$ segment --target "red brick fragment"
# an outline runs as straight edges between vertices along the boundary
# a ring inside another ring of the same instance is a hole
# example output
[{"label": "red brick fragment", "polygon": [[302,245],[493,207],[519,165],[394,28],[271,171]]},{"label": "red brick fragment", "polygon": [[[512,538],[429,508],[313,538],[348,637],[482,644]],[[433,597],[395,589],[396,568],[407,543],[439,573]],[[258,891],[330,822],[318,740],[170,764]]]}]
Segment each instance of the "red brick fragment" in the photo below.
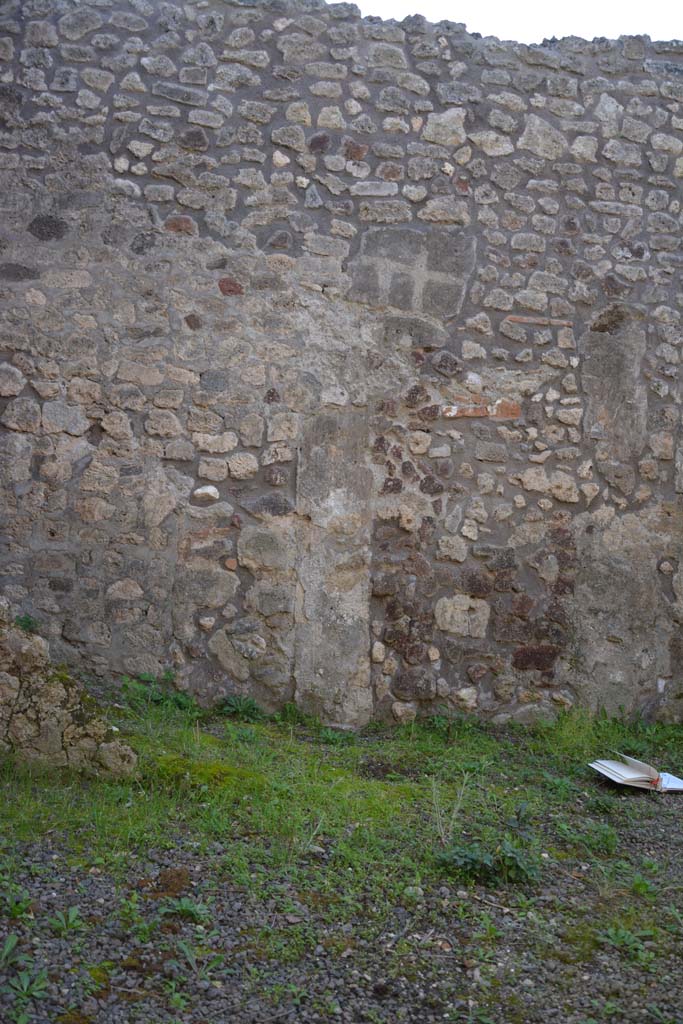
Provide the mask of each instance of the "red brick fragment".
[{"label": "red brick fragment", "polygon": [[518,402],[507,399],[499,399],[493,406],[489,406],[489,415],[496,419],[516,419],[520,417],[522,412],[521,407]]},{"label": "red brick fragment", "polygon": [[345,143],[344,148],[344,154],[347,160],[356,161],[362,160],[368,152],[369,146],[364,144],[358,143],[356,141],[348,139]]},{"label": "red brick fragment", "polygon": [[167,218],[164,225],[165,230],[174,233],[194,236],[198,235],[198,227],[193,218],[185,215],[174,215]]},{"label": "red brick fragment", "polygon": [[494,401],[488,401],[482,396],[467,395],[455,399],[453,403],[442,408],[442,416],[449,419],[470,417],[489,418],[500,420],[518,419],[522,412],[520,404],[514,400],[501,398]]},{"label": "red brick fragment", "polygon": [[244,294],[244,288],[235,278],[228,276],[221,278],[218,282],[219,291],[224,295],[240,295]]},{"label": "red brick fragment", "polygon": [[480,417],[484,417],[488,416],[487,405],[473,402],[471,399],[465,399],[444,407],[442,414],[447,418]]}]

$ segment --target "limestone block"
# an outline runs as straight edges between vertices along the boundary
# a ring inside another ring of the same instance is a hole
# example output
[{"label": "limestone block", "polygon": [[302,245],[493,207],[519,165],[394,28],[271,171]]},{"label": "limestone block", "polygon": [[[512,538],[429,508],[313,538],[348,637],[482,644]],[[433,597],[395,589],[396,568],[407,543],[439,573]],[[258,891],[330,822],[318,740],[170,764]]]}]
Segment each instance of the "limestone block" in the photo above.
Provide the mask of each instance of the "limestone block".
[{"label": "limestone block", "polygon": [[0,397],[9,397],[19,395],[26,384],[26,376],[16,367],[8,363],[4,362],[0,364]]},{"label": "limestone block", "polygon": [[226,431],[219,435],[215,435],[202,433],[192,433],[192,439],[193,443],[199,451],[215,454],[227,453],[235,448],[238,442],[237,435],[231,431]]},{"label": "limestone block", "polygon": [[9,402],[0,420],[2,424],[12,430],[20,432],[39,433],[41,422],[41,412],[39,402],[27,397],[15,398]]},{"label": "limestone block", "polygon": [[525,129],[518,143],[519,148],[528,150],[540,157],[551,160],[557,160],[566,152],[568,145],[566,137],[556,128],[547,121],[534,114],[530,114],[525,117]]},{"label": "limestone block", "polygon": [[443,113],[430,113],[422,131],[422,138],[426,141],[449,147],[458,146],[465,142],[466,138],[464,127],[466,112],[464,108],[453,107]]},{"label": "limestone block", "polygon": [[293,565],[295,553],[293,539],[290,534],[266,527],[258,526],[247,526],[241,530],[237,546],[239,564],[253,572],[270,571],[286,571]]},{"label": "limestone block", "polygon": [[490,606],[486,601],[475,599],[463,594],[457,594],[451,597],[443,597],[438,600],[435,607],[435,617],[438,628],[457,635],[483,638],[486,634],[490,613]]},{"label": "limestone block", "polygon": [[414,702],[394,701],[391,706],[392,714],[395,720],[399,724],[409,724],[415,721],[417,714],[417,706]]},{"label": "limestone block", "polygon": [[239,453],[228,458],[227,462],[230,475],[233,479],[244,480],[255,476],[259,468],[259,464],[257,458],[250,453]]}]

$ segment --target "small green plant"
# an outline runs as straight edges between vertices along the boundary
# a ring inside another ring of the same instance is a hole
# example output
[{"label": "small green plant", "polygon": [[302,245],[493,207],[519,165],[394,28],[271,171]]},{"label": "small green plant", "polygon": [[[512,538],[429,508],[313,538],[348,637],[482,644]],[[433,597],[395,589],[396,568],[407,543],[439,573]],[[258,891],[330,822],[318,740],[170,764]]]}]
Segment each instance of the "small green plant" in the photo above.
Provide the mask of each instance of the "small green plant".
[{"label": "small green plant", "polygon": [[161,905],[160,912],[163,915],[176,916],[186,918],[200,924],[206,923],[210,917],[210,910],[205,904],[199,903],[186,896],[168,899]]},{"label": "small green plant", "polygon": [[29,893],[24,890],[19,890],[17,894],[7,895],[4,913],[9,918],[13,920],[20,920],[25,921],[33,918],[32,899]]},{"label": "small green plant", "polygon": [[353,744],[355,740],[353,733],[327,727],[324,727],[319,730],[318,737],[319,741],[324,744],[334,746],[345,746]]},{"label": "small green plant", "polygon": [[545,770],[541,770],[539,774],[544,781],[547,789],[559,802],[566,802],[570,800],[572,796],[576,794],[577,790],[576,786],[571,780],[564,776],[557,776],[552,774]]},{"label": "small green plant", "polygon": [[83,991],[89,994],[94,994],[109,989],[112,970],[116,967],[115,962],[110,960],[104,960],[97,963],[89,964],[85,965],[85,973],[82,982],[82,987]]},{"label": "small green plant", "polygon": [[596,1011],[599,1011],[602,1016],[612,1017],[618,1014],[621,1020],[623,1018],[623,1010],[620,1004],[613,1000],[609,999],[603,1001],[599,1000],[591,1000],[591,1004]]},{"label": "small green plant", "polygon": [[225,725],[226,733],[226,739],[232,739],[239,743],[247,745],[259,744],[259,736],[257,732],[249,726],[240,727],[227,722]]},{"label": "small green plant", "polygon": [[459,1018],[458,1019],[464,1024],[495,1024],[494,1020],[487,1013],[484,1009],[478,1008],[472,1008]]},{"label": "small green plant", "polygon": [[676,1018],[661,1010],[655,1005],[648,1005],[646,1009],[651,1018],[658,1024],[679,1024],[679,1022]]},{"label": "small green plant", "polygon": [[211,975],[223,964],[223,957],[219,955],[209,955],[195,949],[187,942],[181,940],[176,944],[180,955],[170,962],[182,970],[188,968],[192,974],[199,980],[205,981],[210,979]]},{"label": "small green plant", "polygon": [[119,917],[123,925],[134,925],[141,919],[139,894],[133,891],[129,897],[124,897],[121,901],[119,909]]},{"label": "small green plant", "polygon": [[253,698],[240,695],[232,695],[220,704],[218,708],[219,713],[239,720],[244,722],[253,723],[264,720],[266,716],[264,711],[258,705]]},{"label": "small green plant", "polygon": [[494,863],[500,876],[505,883],[518,884],[531,883],[537,881],[540,873],[539,863],[531,852],[509,836],[506,835],[497,849],[494,858]]},{"label": "small green plant", "polygon": [[174,674],[171,670],[167,670],[159,677],[144,673],[135,678],[125,676],[122,681],[122,690],[129,705],[138,710],[152,705],[166,709],[199,714],[199,708],[193,697],[183,692],[173,688]]},{"label": "small green plant", "polygon": [[453,844],[436,858],[438,863],[448,870],[470,880],[484,883],[489,882],[502,882],[508,884],[523,884],[537,881],[540,871],[540,866],[535,854],[523,846],[509,835],[505,835],[498,845],[491,851],[478,842],[467,844],[459,843]]},{"label": "small green plant", "polygon": [[440,787],[436,779],[432,777],[431,782],[432,808],[432,818],[435,829],[442,847],[446,848],[452,843],[457,823],[460,817],[468,785],[468,777],[464,776],[449,810],[445,805],[445,801]]},{"label": "small green plant", "polygon": [[677,908],[671,905],[665,908],[665,913],[674,919],[672,922],[668,922],[664,924],[666,930],[676,935],[683,936],[683,915],[677,909]]},{"label": "small green plant", "polygon": [[14,624],[24,632],[28,634],[33,634],[37,633],[40,627],[40,623],[33,617],[29,614],[25,613],[15,617]]},{"label": "small green plant", "polygon": [[281,724],[293,726],[304,726],[313,727],[315,723],[314,717],[303,712],[292,702],[288,702],[275,714],[275,720]]},{"label": "small green plant", "polygon": [[12,1013],[15,1024],[24,1024],[30,1020],[30,1016],[26,1011],[31,1001],[44,999],[46,995],[48,982],[47,971],[43,969],[34,974],[27,970],[20,970],[1,990],[4,994],[12,995],[14,999]]},{"label": "small green plant", "polygon": [[180,984],[174,980],[168,979],[164,981],[164,985],[169,1005],[172,1008],[180,1011],[184,1011],[188,1005],[189,1001],[187,996],[181,991]]},{"label": "small green plant", "polygon": [[473,736],[486,730],[483,723],[473,715],[454,712],[442,705],[434,714],[427,717],[421,722],[421,727],[427,731],[438,735],[445,743],[449,744],[455,740],[458,736],[462,737]]},{"label": "small green plant", "polygon": [[170,686],[175,682],[175,672],[171,669],[167,667],[159,677],[151,673],[140,673],[137,677],[141,682],[148,685],[157,686],[161,685]]},{"label": "small green plant", "polygon": [[502,933],[488,913],[484,913],[480,919],[480,927],[474,936],[475,940],[489,943],[493,942],[501,937]]},{"label": "small green plant", "polygon": [[435,732],[444,739],[450,739],[451,726],[452,720],[450,716],[444,713],[436,713],[425,718],[422,724],[427,731]]},{"label": "small green plant", "polygon": [[156,916],[149,921],[145,919],[141,912],[138,892],[133,892],[130,897],[122,899],[119,909],[119,919],[124,927],[130,929],[138,941],[144,943],[149,941],[158,927],[158,920]]},{"label": "small green plant", "polygon": [[584,824],[584,829],[580,831],[564,822],[558,823],[557,830],[560,836],[575,846],[579,846],[590,852],[603,855],[611,855],[615,853],[618,843],[618,836],[613,827],[606,823],[587,820]]},{"label": "small green plant", "polygon": [[592,797],[586,801],[585,808],[588,813],[603,814],[610,814],[622,809],[618,797],[608,794],[602,794]]},{"label": "small green plant", "polygon": [[636,873],[633,878],[631,888],[633,893],[648,900],[653,900],[659,891],[656,885],[639,873]]},{"label": "small green plant", "polygon": [[528,801],[521,801],[514,809],[507,822],[508,827],[515,830],[516,833],[528,835],[532,819],[531,808]]},{"label": "small green plant", "polygon": [[604,945],[609,946],[626,955],[628,959],[648,970],[652,968],[656,955],[654,951],[645,947],[645,941],[654,938],[654,932],[648,928],[635,932],[619,924],[607,927],[598,937],[599,941]]},{"label": "small green plant", "polygon": [[14,933],[10,933],[6,938],[0,948],[0,969],[4,969],[12,967],[17,968],[25,965],[29,962],[29,958],[18,949],[19,937]]},{"label": "small green plant", "polygon": [[439,864],[448,870],[472,881],[483,882],[490,880],[495,874],[493,855],[478,842],[466,843],[454,843],[445,851],[439,854],[437,858]]},{"label": "small green plant", "polygon": [[48,923],[52,929],[54,933],[60,937],[64,937],[73,932],[77,932],[82,930],[86,927],[85,923],[81,917],[79,907],[74,906],[67,909],[67,911],[57,911],[55,915],[48,919]]}]

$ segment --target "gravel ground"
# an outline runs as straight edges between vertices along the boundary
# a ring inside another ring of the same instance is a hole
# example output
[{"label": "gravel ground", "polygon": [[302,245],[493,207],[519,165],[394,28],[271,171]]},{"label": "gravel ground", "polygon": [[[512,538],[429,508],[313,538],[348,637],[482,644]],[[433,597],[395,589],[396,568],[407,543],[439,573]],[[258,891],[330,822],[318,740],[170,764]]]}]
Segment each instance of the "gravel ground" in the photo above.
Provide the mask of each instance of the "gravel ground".
[{"label": "gravel ground", "polygon": [[[639,882],[640,892],[629,895],[604,878],[593,861],[551,859],[544,870],[542,883],[532,889],[464,887],[459,883],[408,886],[399,906],[378,906],[370,893],[362,909],[335,922],[323,895],[302,887],[301,874],[289,882],[286,873],[255,870],[251,887],[237,888],[230,878],[230,844],[216,845],[202,854],[189,838],[180,836],[165,849],[130,856],[123,872],[112,875],[103,867],[75,861],[55,835],[13,851],[18,863],[10,881],[28,892],[31,902],[23,916],[0,918],[0,949],[7,933],[19,936],[18,950],[30,957],[29,975],[45,969],[49,978],[44,998],[27,1002],[29,1019],[37,1024],[265,1024],[269,1022],[400,1022],[465,1021],[501,1024],[592,1024],[598,1021],[683,1023],[683,916],[681,865],[683,861],[683,797],[629,794],[622,805],[632,811],[619,834],[620,856],[628,849],[631,863],[654,863],[652,879]],[[17,969],[0,969],[0,1021],[21,1019],[7,985]],[[624,931],[612,931],[610,941],[595,941],[592,925],[619,905]],[[330,851],[313,847],[308,857],[313,877],[324,878]],[[78,906],[80,921],[60,938],[54,916]],[[659,924],[652,937],[641,927],[644,913]],[[638,911],[638,928],[629,915],[629,899]]]}]

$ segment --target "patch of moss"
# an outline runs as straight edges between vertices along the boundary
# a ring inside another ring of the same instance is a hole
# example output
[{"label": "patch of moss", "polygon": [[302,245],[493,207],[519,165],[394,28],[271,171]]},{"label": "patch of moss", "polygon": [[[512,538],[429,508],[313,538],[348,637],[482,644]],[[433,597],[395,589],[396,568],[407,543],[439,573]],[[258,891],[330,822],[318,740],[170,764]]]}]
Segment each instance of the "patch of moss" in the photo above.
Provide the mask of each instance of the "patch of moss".
[{"label": "patch of moss", "polygon": [[59,665],[51,671],[50,676],[53,680],[63,683],[71,683],[73,680],[67,668],[63,665]]},{"label": "patch of moss", "polygon": [[161,781],[193,787],[205,786],[212,789],[235,787],[261,790],[266,787],[267,780],[261,773],[245,768],[233,766],[219,760],[205,761],[193,761],[179,754],[165,754],[157,758],[155,764],[155,776]]},{"label": "patch of moss", "polygon": [[129,956],[120,961],[120,966],[123,970],[130,971],[135,971],[139,973],[145,973],[144,971],[142,962],[140,958],[136,956]]},{"label": "patch of moss", "polygon": [[588,921],[578,921],[566,928],[562,935],[562,942],[549,950],[548,954],[566,964],[582,963],[591,959],[599,945],[598,939],[594,925]]},{"label": "patch of moss", "polygon": [[115,964],[111,961],[104,961],[99,964],[90,965],[87,969],[88,973],[95,983],[103,989],[108,988],[112,969]]}]

